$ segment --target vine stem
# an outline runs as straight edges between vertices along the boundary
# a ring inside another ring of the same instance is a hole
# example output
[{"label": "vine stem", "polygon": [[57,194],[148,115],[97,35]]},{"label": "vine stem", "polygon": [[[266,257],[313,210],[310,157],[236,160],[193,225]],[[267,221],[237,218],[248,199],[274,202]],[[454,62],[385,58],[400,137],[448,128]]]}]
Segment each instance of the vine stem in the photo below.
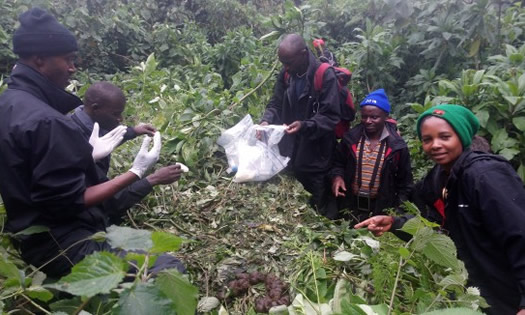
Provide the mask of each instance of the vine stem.
[{"label": "vine stem", "polygon": [[79,314],[82,309],[89,303],[90,299],[91,298],[87,298],[86,300],[81,303],[73,313],[73,315],[75,315]]},{"label": "vine stem", "polygon": [[391,315],[393,308],[393,304],[395,296],[395,294],[399,280],[401,272],[401,269],[404,264],[403,263],[403,259],[401,255],[400,257],[399,264],[394,285],[391,296],[389,304],[389,307],[387,315]]},{"label": "vine stem", "polygon": [[[415,248],[409,255],[405,262],[403,262],[403,258],[404,257],[400,256],[399,264],[394,285],[391,296],[387,315],[391,315],[393,310],[393,305],[396,292],[399,281],[400,280],[401,272],[402,267],[405,265],[406,261],[407,261],[411,258],[415,251]],[[405,248],[408,248],[413,241],[414,239],[413,237],[405,246]]]},{"label": "vine stem", "polygon": [[52,314],[52,313],[48,311],[39,305],[30,298],[24,294],[22,294],[20,295],[35,307],[37,308],[41,311],[46,314]]},{"label": "vine stem", "polygon": [[[310,260],[312,268],[314,281],[315,288],[317,299],[317,304],[320,305],[320,300],[319,291],[317,283],[316,273],[316,269],[314,265],[313,256],[310,251]],[[319,309],[316,309],[316,313],[321,314]]]},{"label": "vine stem", "polygon": [[195,122],[200,121],[206,118],[210,115],[220,110],[217,108],[215,108],[198,119],[190,121],[181,125],[181,127],[183,127],[191,125]]},{"label": "vine stem", "polygon": [[41,270],[41,269],[55,260],[61,256],[63,256],[67,259],[69,260],[65,254],[68,250],[77,245],[83,242],[90,240],[92,236],[89,236],[89,237],[82,239],[74,243],[65,249],[60,251],[59,251],[58,255],[48,261],[36,269],[27,276],[27,278],[31,277],[32,276],[37,272]]},{"label": "vine stem", "polygon": [[248,97],[256,91],[267,82],[277,67],[279,63],[279,60],[276,60],[272,68],[266,78],[262,81],[253,89],[245,95],[237,102],[231,104],[228,108],[230,110],[237,106],[241,103]]}]

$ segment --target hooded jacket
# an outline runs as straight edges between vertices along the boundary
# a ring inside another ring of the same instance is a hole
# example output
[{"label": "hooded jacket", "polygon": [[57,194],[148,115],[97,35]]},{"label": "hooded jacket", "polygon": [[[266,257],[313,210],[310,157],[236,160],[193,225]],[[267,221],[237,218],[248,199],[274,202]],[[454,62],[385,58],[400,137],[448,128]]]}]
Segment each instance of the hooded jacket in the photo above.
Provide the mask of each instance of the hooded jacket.
[{"label": "hooded jacket", "polygon": [[[380,183],[374,210],[374,214],[380,214],[384,208],[397,207],[401,202],[409,199],[413,188],[413,181],[410,161],[410,157],[407,145],[403,139],[398,134],[395,125],[389,122],[385,122],[385,127],[389,133],[386,144],[385,158],[380,176]],[[344,179],[347,190],[346,197],[349,204],[354,204],[353,199],[355,198],[351,191],[351,187],[354,180],[357,162],[357,145],[359,141],[365,133],[364,124],[359,124],[346,133],[343,139],[337,146],[334,156],[334,163],[329,175],[332,179],[337,176],[341,176]]]},{"label": "hooded jacket", "polygon": [[[521,180],[508,161],[496,155],[467,150],[456,161],[448,177],[440,166],[436,165],[417,186],[416,203],[425,217],[442,224],[443,230],[449,234],[458,249],[458,257],[464,262],[469,274],[469,284],[480,288],[481,294],[491,306],[489,314],[516,314],[520,307],[525,309],[525,189]],[[399,229],[409,217],[395,218],[392,229]],[[447,189],[446,199],[441,198],[443,186]]]},{"label": "hooded jacket", "polygon": [[314,79],[315,73],[320,64],[316,57],[308,49],[309,59],[309,65],[307,70],[305,87],[295,102],[295,80],[291,75],[285,83],[285,69],[281,70],[274,88],[274,93],[261,120],[273,124],[290,124],[295,121],[302,121],[302,126],[297,134],[285,134],[279,144],[281,155],[291,157],[290,164],[294,170],[304,172],[318,172],[327,170],[331,167],[332,154],[336,143],[335,128],[340,119],[339,92],[335,73],[332,69],[325,71],[321,93],[314,91]]},{"label": "hooded jacket", "polygon": [[22,256],[28,252],[34,251],[29,262],[38,265],[40,258],[49,254],[50,249],[55,242],[66,245],[63,241],[69,234],[80,228],[95,232],[104,230],[106,217],[101,208],[94,207],[86,208],[84,201],[84,194],[86,187],[98,183],[98,177],[91,153],[92,148],[82,135],[81,131],[65,114],[81,104],[80,99],[54,85],[41,74],[23,63],[17,63],[8,81],[8,89],[0,95],[0,193],[3,199],[7,214],[6,230],[15,233],[35,225],[41,225],[48,228],[50,232],[22,237],[21,245]]}]

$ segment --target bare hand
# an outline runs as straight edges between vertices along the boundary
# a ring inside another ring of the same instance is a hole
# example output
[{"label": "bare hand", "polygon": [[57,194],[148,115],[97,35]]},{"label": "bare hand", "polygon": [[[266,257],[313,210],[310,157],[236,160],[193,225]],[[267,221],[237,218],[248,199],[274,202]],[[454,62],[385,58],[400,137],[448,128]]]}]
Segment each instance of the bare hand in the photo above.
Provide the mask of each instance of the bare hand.
[{"label": "bare hand", "polygon": [[332,181],[332,191],[335,197],[339,197],[340,196],[344,197],[345,196],[346,188],[344,180],[341,176],[336,176]]},{"label": "bare hand", "polygon": [[[261,140],[263,135],[264,131],[258,130],[256,130],[256,138],[259,140]],[[268,122],[264,121],[259,124],[261,126],[267,126],[268,124]]]},{"label": "bare hand", "polygon": [[389,216],[382,215],[378,215],[365,220],[355,225],[354,228],[357,229],[365,227],[375,235],[380,236],[391,229],[393,222],[393,217]]},{"label": "bare hand", "polygon": [[175,165],[166,166],[161,168],[150,175],[146,177],[149,183],[153,186],[161,184],[163,185],[172,183],[178,180],[183,172],[180,165],[175,164]]},{"label": "bare hand", "polygon": [[289,125],[287,126],[286,133],[291,134],[297,133],[300,129],[301,129],[302,125],[301,121],[294,121]]},{"label": "bare hand", "polygon": [[525,315],[525,309],[521,309],[516,315]]},{"label": "bare hand", "polygon": [[140,135],[146,134],[150,136],[153,136],[157,130],[150,124],[141,123],[134,127],[133,128],[138,137]]}]

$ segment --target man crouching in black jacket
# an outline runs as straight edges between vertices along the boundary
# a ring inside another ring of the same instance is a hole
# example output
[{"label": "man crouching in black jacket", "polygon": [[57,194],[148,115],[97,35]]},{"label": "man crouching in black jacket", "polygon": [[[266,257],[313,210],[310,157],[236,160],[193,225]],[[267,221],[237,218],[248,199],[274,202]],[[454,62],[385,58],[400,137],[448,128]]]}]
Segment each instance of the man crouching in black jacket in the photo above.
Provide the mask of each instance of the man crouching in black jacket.
[{"label": "man crouching in black jacket", "polygon": [[[23,261],[41,268],[49,276],[58,277],[68,273],[74,264],[96,251],[114,251],[107,242],[96,242],[89,239],[93,234],[105,230],[108,219],[103,203],[123,189],[144,176],[146,171],[157,161],[160,150],[160,134],[155,134],[153,150],[148,151],[149,138],[145,140],[129,171],[111,180],[101,183],[98,176],[94,160],[104,158],[121,140],[126,128],[117,127],[105,137],[99,138],[95,132],[89,142],[83,136],[79,128],[66,114],[81,104],[81,100],[65,90],[71,76],[76,70],[74,62],[76,57],[77,43],[74,35],[45,10],[34,8],[20,14],[20,25],[13,37],[13,51],[21,57],[8,79],[8,89],[0,95],[0,191],[7,213],[6,231],[16,233],[35,225],[47,227],[49,231],[22,237],[19,246]],[[184,270],[179,261],[172,257],[162,263],[156,262],[158,268],[168,267]],[[172,179],[176,180],[181,174],[180,166],[172,166]]]}]

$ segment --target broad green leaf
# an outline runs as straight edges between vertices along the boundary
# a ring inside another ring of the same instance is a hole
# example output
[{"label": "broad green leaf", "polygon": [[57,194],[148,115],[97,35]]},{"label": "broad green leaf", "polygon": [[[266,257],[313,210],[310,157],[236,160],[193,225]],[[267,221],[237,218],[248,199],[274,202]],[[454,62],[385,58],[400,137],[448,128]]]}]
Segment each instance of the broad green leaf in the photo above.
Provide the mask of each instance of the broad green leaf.
[{"label": "broad green leaf", "polygon": [[423,254],[428,258],[438,264],[445,267],[449,267],[454,269],[458,269],[458,260],[456,254],[456,248],[452,240],[448,236],[441,234],[434,233],[430,239],[427,243],[423,250]]},{"label": "broad green leaf", "polygon": [[406,222],[402,227],[400,230],[407,233],[411,235],[415,235],[417,232],[419,230],[425,227],[425,225],[416,217],[414,217]]},{"label": "broad green leaf", "polygon": [[127,227],[121,227],[113,225],[107,228],[107,233],[106,237],[108,241],[113,248],[118,248],[129,251],[138,250],[149,251],[153,244],[151,237],[152,233],[150,231],[142,230],[135,229]]},{"label": "broad green leaf", "polygon": [[[354,315],[367,315],[367,314],[360,306],[355,304],[351,304],[347,301],[345,299],[342,304],[342,309],[341,313],[343,314]],[[313,315],[315,314],[317,313],[313,313]]]},{"label": "broad green leaf", "polygon": [[36,226],[31,226],[25,229],[14,234],[16,236],[27,236],[41,233],[50,231],[49,230],[49,228],[45,226],[35,225]]},{"label": "broad green leaf", "polygon": [[126,262],[121,258],[112,253],[106,252],[97,252],[87,256],[80,262],[73,267],[70,274],[62,278],[55,284],[46,285],[45,287],[64,291],[74,295],[89,297],[102,293],[109,293],[112,289],[116,288],[123,279],[128,268]]},{"label": "broad green leaf", "polygon": [[147,76],[151,74],[152,72],[156,70],[157,64],[154,54],[155,53],[153,53],[148,56],[148,57],[145,64],[144,73]]},{"label": "broad green leaf", "polygon": [[194,286],[176,270],[173,269],[160,272],[157,276],[155,284],[158,289],[166,296],[173,301],[175,309],[178,315],[194,315],[198,301],[198,289]]},{"label": "broad green leaf", "polygon": [[521,152],[517,149],[513,148],[505,148],[498,152],[498,154],[504,157],[509,161],[513,159],[516,155],[520,153]]},{"label": "broad green leaf", "polygon": [[476,71],[473,77],[472,82],[472,83],[477,85],[481,83],[484,75],[485,74],[485,70],[480,70]]},{"label": "broad green leaf", "polygon": [[19,270],[15,264],[9,261],[7,257],[0,257],[0,275],[7,279],[3,282],[3,286],[8,287],[18,286],[22,286],[23,281],[24,283],[23,271]]},{"label": "broad green leaf", "polygon": [[339,261],[345,262],[349,261],[359,255],[356,255],[346,251],[341,251],[334,255],[334,260]]},{"label": "broad green leaf", "polygon": [[332,302],[334,312],[342,312],[341,307],[343,299],[349,294],[348,286],[351,284],[346,280],[342,278],[339,278],[337,282],[334,291],[333,304]]},{"label": "broad green leaf", "polygon": [[418,230],[418,231],[414,236],[412,245],[415,250],[419,252],[423,250],[432,239],[432,238],[435,233],[431,228],[425,226],[424,228]]},{"label": "broad green leaf", "polygon": [[481,126],[484,128],[487,126],[487,123],[490,117],[490,115],[488,111],[484,110],[480,110],[476,112],[475,113],[475,114],[479,121]]},{"label": "broad green leaf", "polygon": [[412,109],[413,110],[417,112],[419,114],[423,113],[425,109],[424,109],[423,105],[416,103],[414,103],[410,105]]},{"label": "broad green leaf", "polygon": [[521,163],[517,171],[518,174],[522,180],[523,181],[525,181],[525,167],[523,163]]},{"label": "broad green leaf", "polygon": [[466,278],[462,276],[464,275],[458,274],[451,274],[442,279],[438,284],[443,287],[446,288],[453,287],[455,286],[460,288],[464,286],[466,282]]},{"label": "broad green leaf", "polygon": [[73,314],[78,308],[82,303],[80,297],[75,297],[71,299],[65,299],[54,302],[49,305],[50,309],[55,312],[64,312],[67,314]]},{"label": "broad green leaf", "polygon": [[504,148],[504,144],[505,142],[508,138],[508,134],[505,129],[501,128],[497,130],[495,134],[493,134],[493,137],[491,141],[491,146],[494,151],[494,152],[498,152]]},{"label": "broad green leaf", "polygon": [[46,289],[40,286],[31,286],[24,291],[25,294],[34,299],[37,299],[41,301],[46,302],[52,299],[53,297],[53,293]]},{"label": "broad green leaf", "polygon": [[410,252],[407,248],[403,247],[400,247],[398,250],[399,254],[405,259],[408,259],[410,256]]},{"label": "broad green leaf", "polygon": [[[131,252],[127,252],[126,257],[127,262],[132,262],[140,269],[145,262],[146,260],[146,253]],[[151,268],[154,264],[158,256],[148,255],[148,268]]]},{"label": "broad green leaf", "polygon": [[513,123],[516,128],[523,132],[525,132],[525,117],[514,117],[512,120]]},{"label": "broad green leaf", "polygon": [[152,233],[151,238],[153,242],[153,246],[150,251],[152,253],[159,253],[177,251],[179,250],[183,241],[182,238],[172,234],[161,231],[156,231]]},{"label": "broad green leaf", "polygon": [[366,312],[367,315],[387,315],[388,313],[388,306],[385,304],[381,304],[377,305],[359,305],[359,306],[362,310]]},{"label": "broad green leaf", "polygon": [[[123,292],[120,297],[118,304],[119,306],[116,311],[116,314],[128,315],[161,314],[174,314],[176,310],[172,301],[162,294],[162,293],[155,285],[144,283],[139,283],[137,286]],[[177,311],[177,315],[183,314]]]}]

